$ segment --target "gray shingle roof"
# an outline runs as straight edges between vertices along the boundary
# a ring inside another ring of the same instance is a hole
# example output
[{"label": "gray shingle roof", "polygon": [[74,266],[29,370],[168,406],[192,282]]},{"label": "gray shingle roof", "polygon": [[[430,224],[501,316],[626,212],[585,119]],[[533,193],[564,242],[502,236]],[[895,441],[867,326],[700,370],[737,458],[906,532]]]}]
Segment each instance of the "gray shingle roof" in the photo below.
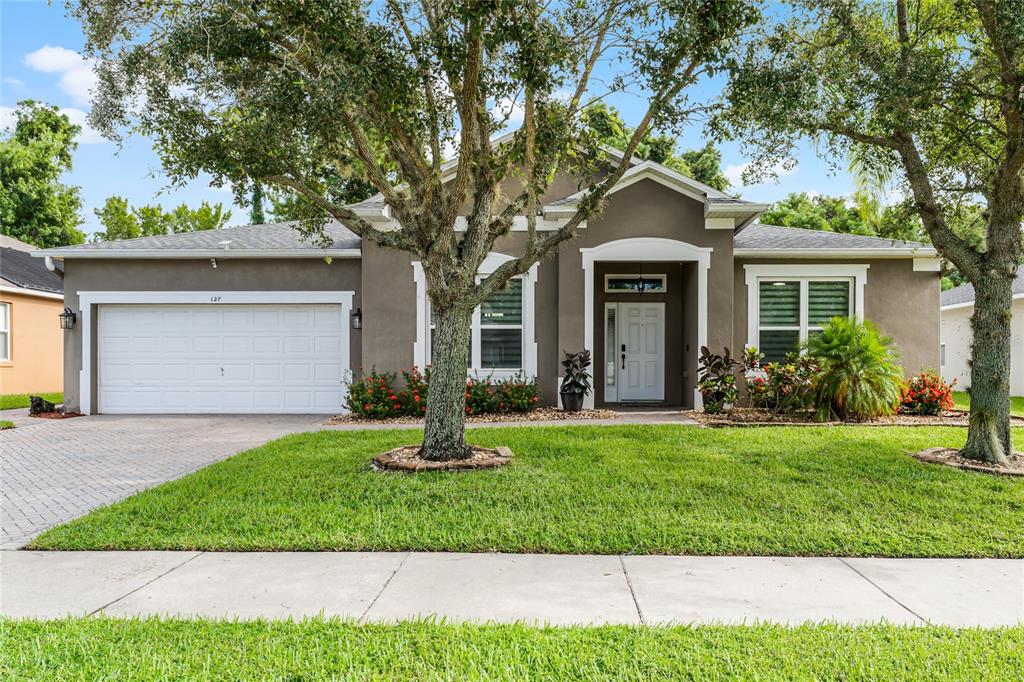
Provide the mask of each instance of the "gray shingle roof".
[{"label": "gray shingle roof", "polygon": [[[940,305],[944,306],[968,303],[973,303],[975,299],[975,292],[972,284],[967,283],[941,293],[940,298]],[[1016,276],[1012,284],[1012,294],[1024,294],[1024,264],[1018,268]]]},{"label": "gray shingle roof", "polygon": [[0,278],[18,287],[31,290],[53,293],[63,293],[63,280],[59,275],[48,270],[42,260],[34,258],[26,250],[4,247],[0,247]]},{"label": "gray shingle roof", "polygon": [[[232,253],[250,251],[321,251],[321,245],[311,240],[303,239],[296,228],[297,222],[283,222],[242,226],[195,232],[145,237],[133,239],[91,243],[49,250],[68,254],[113,251],[121,255],[135,251],[224,251],[223,241],[230,241],[227,251]],[[337,222],[331,221],[325,225],[324,231],[329,240],[329,249],[359,249],[361,241],[359,237]]]},{"label": "gray shingle roof", "polygon": [[911,249],[922,248],[931,250],[931,245],[917,242],[894,240],[884,238],[760,224],[755,223],[740,231],[736,236],[734,242],[734,249],[811,249],[834,250],[857,249]]}]

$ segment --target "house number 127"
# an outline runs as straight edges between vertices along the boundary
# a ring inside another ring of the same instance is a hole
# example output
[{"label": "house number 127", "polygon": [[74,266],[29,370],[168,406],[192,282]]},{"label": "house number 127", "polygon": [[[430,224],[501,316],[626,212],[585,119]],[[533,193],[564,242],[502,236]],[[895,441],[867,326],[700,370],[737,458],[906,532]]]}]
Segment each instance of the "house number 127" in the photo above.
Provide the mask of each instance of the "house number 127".
[{"label": "house number 127", "polygon": [[219,302],[221,299],[221,297],[219,296],[211,296],[210,298],[210,302]]}]

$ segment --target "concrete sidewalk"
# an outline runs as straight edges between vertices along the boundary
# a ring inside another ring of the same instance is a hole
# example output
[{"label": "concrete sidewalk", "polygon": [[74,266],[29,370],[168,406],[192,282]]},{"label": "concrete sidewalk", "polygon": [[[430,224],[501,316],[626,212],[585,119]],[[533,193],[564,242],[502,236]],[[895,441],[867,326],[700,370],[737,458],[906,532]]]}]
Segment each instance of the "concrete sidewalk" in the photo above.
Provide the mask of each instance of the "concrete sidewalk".
[{"label": "concrete sidewalk", "polygon": [[826,621],[997,626],[1024,622],[1024,560],[782,558],[764,557],[598,556],[409,553],[4,552],[0,552],[0,613],[6,616],[44,618],[102,613],[111,616],[164,615],[239,618],[298,618],[320,615],[384,622],[434,615],[451,620],[575,624],[749,623],[761,620],[791,624]]}]

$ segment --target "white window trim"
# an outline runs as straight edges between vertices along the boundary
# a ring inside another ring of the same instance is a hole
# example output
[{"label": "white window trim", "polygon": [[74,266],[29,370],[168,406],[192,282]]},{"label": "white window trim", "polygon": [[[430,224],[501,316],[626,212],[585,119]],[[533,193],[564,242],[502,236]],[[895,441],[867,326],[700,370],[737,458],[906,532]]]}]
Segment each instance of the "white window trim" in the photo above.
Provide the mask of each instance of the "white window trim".
[{"label": "white window trim", "polygon": [[11,351],[12,305],[8,302],[0,302],[0,308],[6,309],[3,319],[6,327],[0,328],[0,332],[5,333],[5,342],[0,348],[0,362],[12,362]]},{"label": "white window trim", "polygon": [[808,328],[807,309],[803,304],[807,297],[808,282],[813,280],[818,281],[831,281],[850,278],[853,282],[851,307],[854,319],[864,320],[864,295],[869,264],[818,264],[814,265],[782,264],[749,264],[744,266],[747,290],[748,322],[746,346],[759,345],[759,283],[761,279],[801,281],[800,339],[805,341]]},{"label": "white window trim", "polygon": [[351,370],[350,355],[350,321],[354,291],[127,291],[119,292],[83,291],[79,294],[79,331],[82,349],[79,388],[79,410],[84,414],[92,414],[92,357],[93,331],[92,312],[94,306],[108,304],[181,304],[185,305],[196,304],[219,305],[243,304],[341,304],[341,321],[343,332],[341,336],[340,361],[343,376],[347,376]]},{"label": "white window trim", "polygon": [[639,295],[638,291],[632,289],[628,290],[616,289],[613,290],[609,288],[609,282],[613,279],[637,279],[641,277],[645,280],[657,280],[661,282],[662,287],[660,290],[647,292],[653,294],[662,294],[667,293],[667,274],[658,274],[642,275],[639,273],[615,273],[613,274],[606,274],[604,278],[604,293],[629,294]]},{"label": "white window trim", "polygon": [[[539,264],[534,264],[526,273],[518,278],[523,281],[522,294],[522,305],[523,367],[515,369],[492,369],[479,367],[480,349],[480,316],[479,307],[473,312],[472,357],[469,372],[497,378],[504,378],[520,374],[531,380],[537,377],[538,353],[535,328],[535,287],[538,280]],[[430,363],[430,316],[425,277],[421,261],[413,261],[412,266],[416,292],[416,337],[413,347],[413,363],[421,369]],[[514,256],[493,252],[486,257],[478,271],[478,278],[486,277],[506,261],[514,260]],[[501,328],[515,328],[510,325],[500,325]]]},{"label": "white window trim", "polygon": [[[694,357],[699,357],[699,348],[707,345],[708,311],[708,273],[712,251],[712,247],[701,247],[677,240],[652,237],[638,237],[616,240],[594,247],[580,249],[584,279],[584,349],[590,351],[593,358],[594,344],[594,313],[595,263],[605,261],[631,262],[672,261],[697,262],[698,277],[697,304],[697,340]],[[695,409],[702,409],[702,399],[699,390],[694,390]],[[584,400],[585,408],[593,408],[595,399],[592,391]]]}]

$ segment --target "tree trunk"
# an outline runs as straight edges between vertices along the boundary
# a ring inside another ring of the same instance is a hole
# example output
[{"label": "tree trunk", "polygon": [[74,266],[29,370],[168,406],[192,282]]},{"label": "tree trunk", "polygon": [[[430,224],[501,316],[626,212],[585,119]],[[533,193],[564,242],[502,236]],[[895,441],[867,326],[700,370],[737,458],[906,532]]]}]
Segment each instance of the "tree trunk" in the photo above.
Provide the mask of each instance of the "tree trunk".
[{"label": "tree trunk", "polygon": [[965,457],[991,463],[1007,463],[1012,450],[1011,441],[1009,387],[1011,355],[1011,322],[1012,296],[1011,279],[999,273],[989,271],[973,283],[975,290],[974,314],[971,319],[973,334],[970,395],[971,401],[967,442],[961,454]]},{"label": "tree trunk", "polygon": [[435,328],[433,332],[432,360],[423,444],[420,455],[425,459],[439,461],[462,459],[469,457],[470,451],[465,442],[465,399],[471,330],[472,309],[466,310],[459,309],[435,314]]}]

